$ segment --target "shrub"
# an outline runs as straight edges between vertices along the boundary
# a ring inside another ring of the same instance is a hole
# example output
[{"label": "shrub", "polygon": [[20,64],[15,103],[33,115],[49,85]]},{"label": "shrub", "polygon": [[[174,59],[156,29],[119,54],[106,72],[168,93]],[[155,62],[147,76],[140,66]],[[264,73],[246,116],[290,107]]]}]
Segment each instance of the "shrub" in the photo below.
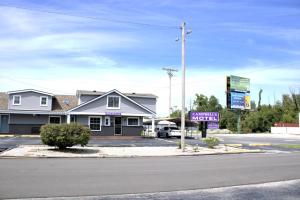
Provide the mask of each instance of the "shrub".
[{"label": "shrub", "polygon": [[207,145],[209,148],[213,148],[219,144],[220,142],[220,140],[218,138],[214,137],[207,137],[209,138],[204,138],[203,140]]},{"label": "shrub", "polygon": [[42,143],[51,146],[59,147],[57,148],[62,149],[66,149],[67,147],[71,147],[75,145],[79,144],[83,146],[87,145],[91,132],[89,128],[85,127],[82,125],[74,123],[70,124],[51,124],[43,125],[40,132]]}]

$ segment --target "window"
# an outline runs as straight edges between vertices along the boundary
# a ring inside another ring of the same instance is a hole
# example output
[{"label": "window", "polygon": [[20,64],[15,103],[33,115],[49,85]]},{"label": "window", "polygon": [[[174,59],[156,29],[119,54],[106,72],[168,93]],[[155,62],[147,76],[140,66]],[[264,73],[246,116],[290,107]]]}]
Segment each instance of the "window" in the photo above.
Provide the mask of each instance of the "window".
[{"label": "window", "polygon": [[112,109],[120,109],[120,97],[118,96],[108,96],[107,99],[107,108]]},{"label": "window", "polygon": [[111,117],[107,116],[105,118],[105,126],[110,126],[110,118]]},{"label": "window", "polygon": [[75,115],[71,115],[70,118],[70,122],[72,123],[76,123],[77,119],[76,121],[76,116]]},{"label": "window", "polygon": [[13,98],[13,105],[21,105],[21,96],[19,95],[14,95]]},{"label": "window", "polygon": [[131,118],[127,118],[127,125],[130,126],[138,126],[139,124],[139,118],[137,117],[133,117]]},{"label": "window", "polygon": [[59,116],[50,116],[49,119],[49,123],[52,124],[60,124],[61,122],[61,117]]},{"label": "window", "polygon": [[41,96],[40,99],[40,106],[48,106],[48,97],[46,96]]},{"label": "window", "polygon": [[89,117],[89,126],[92,131],[101,131],[101,117]]}]

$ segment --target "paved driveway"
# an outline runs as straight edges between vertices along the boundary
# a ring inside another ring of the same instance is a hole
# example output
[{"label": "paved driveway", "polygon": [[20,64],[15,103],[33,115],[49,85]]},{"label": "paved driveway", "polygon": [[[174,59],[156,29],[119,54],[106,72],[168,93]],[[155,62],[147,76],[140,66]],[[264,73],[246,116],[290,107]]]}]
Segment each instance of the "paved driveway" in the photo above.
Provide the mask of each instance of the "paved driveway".
[{"label": "paved driveway", "polygon": [[[268,143],[273,145],[288,144],[300,144],[300,136],[293,136],[275,135],[267,134],[269,135],[257,134],[228,135],[222,135],[217,134],[213,135],[207,135],[220,138],[222,140],[221,143],[228,144],[242,144],[244,148],[255,149],[273,150],[284,151],[300,151],[300,149],[289,149],[276,146],[249,146],[249,144],[263,144]],[[91,137],[91,139],[88,146],[109,147],[140,147],[147,146],[145,147],[154,146],[177,146],[181,139],[173,138],[164,138],[146,139],[138,137]],[[0,152],[7,149],[13,148],[19,145],[34,145],[41,144],[40,138],[16,137],[9,137],[5,138],[0,138]],[[194,139],[186,139],[186,144],[191,145],[206,146],[200,137],[199,137]]]}]

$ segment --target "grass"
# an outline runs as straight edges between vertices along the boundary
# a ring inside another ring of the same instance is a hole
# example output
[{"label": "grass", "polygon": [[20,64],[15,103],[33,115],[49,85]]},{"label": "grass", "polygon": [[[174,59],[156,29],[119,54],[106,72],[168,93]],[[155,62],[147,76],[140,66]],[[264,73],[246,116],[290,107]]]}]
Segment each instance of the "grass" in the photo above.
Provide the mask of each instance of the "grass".
[{"label": "grass", "polygon": [[286,148],[296,149],[300,149],[300,144],[280,144],[282,145],[278,145],[278,146]]}]

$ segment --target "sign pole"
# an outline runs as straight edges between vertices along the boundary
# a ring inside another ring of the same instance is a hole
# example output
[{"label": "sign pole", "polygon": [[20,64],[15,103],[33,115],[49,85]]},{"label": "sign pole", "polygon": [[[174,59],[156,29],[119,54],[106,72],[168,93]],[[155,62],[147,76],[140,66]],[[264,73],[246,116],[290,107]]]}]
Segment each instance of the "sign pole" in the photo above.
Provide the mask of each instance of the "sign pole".
[{"label": "sign pole", "polygon": [[237,121],[237,133],[240,134],[241,132],[241,123],[240,125],[241,119],[241,112],[239,109],[237,112],[238,116]]}]

